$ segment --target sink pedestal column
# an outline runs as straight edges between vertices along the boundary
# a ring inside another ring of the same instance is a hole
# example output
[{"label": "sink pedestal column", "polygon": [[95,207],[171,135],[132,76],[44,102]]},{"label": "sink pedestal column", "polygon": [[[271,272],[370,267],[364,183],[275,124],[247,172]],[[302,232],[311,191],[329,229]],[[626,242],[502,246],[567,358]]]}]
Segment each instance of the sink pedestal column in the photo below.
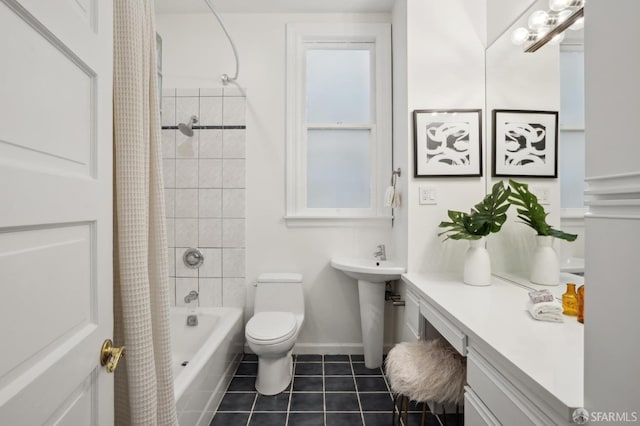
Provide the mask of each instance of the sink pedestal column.
[{"label": "sink pedestal column", "polygon": [[384,308],[385,301],[384,297],[385,289],[384,283],[374,283],[363,280],[358,280],[361,325],[362,329],[364,352],[365,368],[376,368],[381,367],[383,359]]}]

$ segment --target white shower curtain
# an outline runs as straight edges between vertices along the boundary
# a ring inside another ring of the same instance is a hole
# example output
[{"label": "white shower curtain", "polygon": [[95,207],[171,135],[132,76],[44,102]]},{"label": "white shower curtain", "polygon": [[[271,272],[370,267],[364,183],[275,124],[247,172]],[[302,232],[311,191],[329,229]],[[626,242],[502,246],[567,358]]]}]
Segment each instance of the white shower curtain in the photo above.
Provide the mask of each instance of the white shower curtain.
[{"label": "white shower curtain", "polygon": [[159,109],[157,88],[154,10],[152,0],[114,0],[114,11],[114,196],[114,336],[116,345],[126,345],[124,363],[116,370],[115,385],[115,425],[177,425],[172,372],[169,323],[169,296],[162,168]]}]

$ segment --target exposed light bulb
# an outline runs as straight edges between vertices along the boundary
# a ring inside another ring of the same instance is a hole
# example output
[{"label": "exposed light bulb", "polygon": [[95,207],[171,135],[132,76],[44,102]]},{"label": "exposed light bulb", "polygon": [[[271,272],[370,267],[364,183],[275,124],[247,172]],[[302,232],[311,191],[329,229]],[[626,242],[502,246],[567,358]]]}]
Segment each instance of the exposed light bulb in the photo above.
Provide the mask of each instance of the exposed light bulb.
[{"label": "exposed light bulb", "polygon": [[546,11],[540,10],[533,12],[529,18],[528,23],[529,28],[533,30],[538,30],[546,26],[549,16]]},{"label": "exposed light bulb", "polygon": [[567,8],[571,2],[571,0],[549,0],[549,8],[553,11],[558,12],[563,10]]},{"label": "exposed light bulb", "polygon": [[519,27],[513,31],[511,38],[512,43],[519,46],[525,43],[528,39],[530,34],[528,29],[521,27]]},{"label": "exposed light bulb", "polygon": [[573,11],[567,9],[554,14],[553,14],[549,16],[549,21],[550,25],[558,25],[562,23],[567,20],[568,17],[572,15]]},{"label": "exposed light bulb", "polygon": [[569,28],[570,30],[574,30],[575,31],[583,29],[584,25],[584,17],[581,17],[575,21]]}]

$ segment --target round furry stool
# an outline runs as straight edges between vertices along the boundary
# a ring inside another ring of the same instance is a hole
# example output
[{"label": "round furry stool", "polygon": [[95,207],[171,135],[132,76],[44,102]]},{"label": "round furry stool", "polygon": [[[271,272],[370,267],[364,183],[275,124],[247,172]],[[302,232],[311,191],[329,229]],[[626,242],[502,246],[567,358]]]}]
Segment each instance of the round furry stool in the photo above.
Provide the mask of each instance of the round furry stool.
[{"label": "round furry stool", "polygon": [[[409,400],[423,403],[422,426],[425,422],[427,401],[434,401],[438,403],[462,403],[464,396],[464,387],[466,380],[466,359],[448,344],[437,339],[428,341],[406,342],[395,345],[388,353],[385,364],[391,390],[397,397],[402,397],[401,404],[404,403],[404,423],[407,424]],[[392,421],[395,422],[395,407]]]}]

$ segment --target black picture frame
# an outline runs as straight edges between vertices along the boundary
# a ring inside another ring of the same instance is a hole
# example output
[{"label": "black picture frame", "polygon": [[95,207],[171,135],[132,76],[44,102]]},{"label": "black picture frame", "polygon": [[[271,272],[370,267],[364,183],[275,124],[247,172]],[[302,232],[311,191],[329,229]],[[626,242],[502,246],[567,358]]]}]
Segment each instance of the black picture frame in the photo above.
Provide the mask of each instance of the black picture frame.
[{"label": "black picture frame", "polygon": [[482,109],[421,109],[413,111],[414,149],[414,177],[418,178],[431,177],[477,177],[482,176]]},{"label": "black picture frame", "polygon": [[558,111],[524,110],[494,109],[492,113],[492,176],[499,177],[557,178],[558,160]]}]

